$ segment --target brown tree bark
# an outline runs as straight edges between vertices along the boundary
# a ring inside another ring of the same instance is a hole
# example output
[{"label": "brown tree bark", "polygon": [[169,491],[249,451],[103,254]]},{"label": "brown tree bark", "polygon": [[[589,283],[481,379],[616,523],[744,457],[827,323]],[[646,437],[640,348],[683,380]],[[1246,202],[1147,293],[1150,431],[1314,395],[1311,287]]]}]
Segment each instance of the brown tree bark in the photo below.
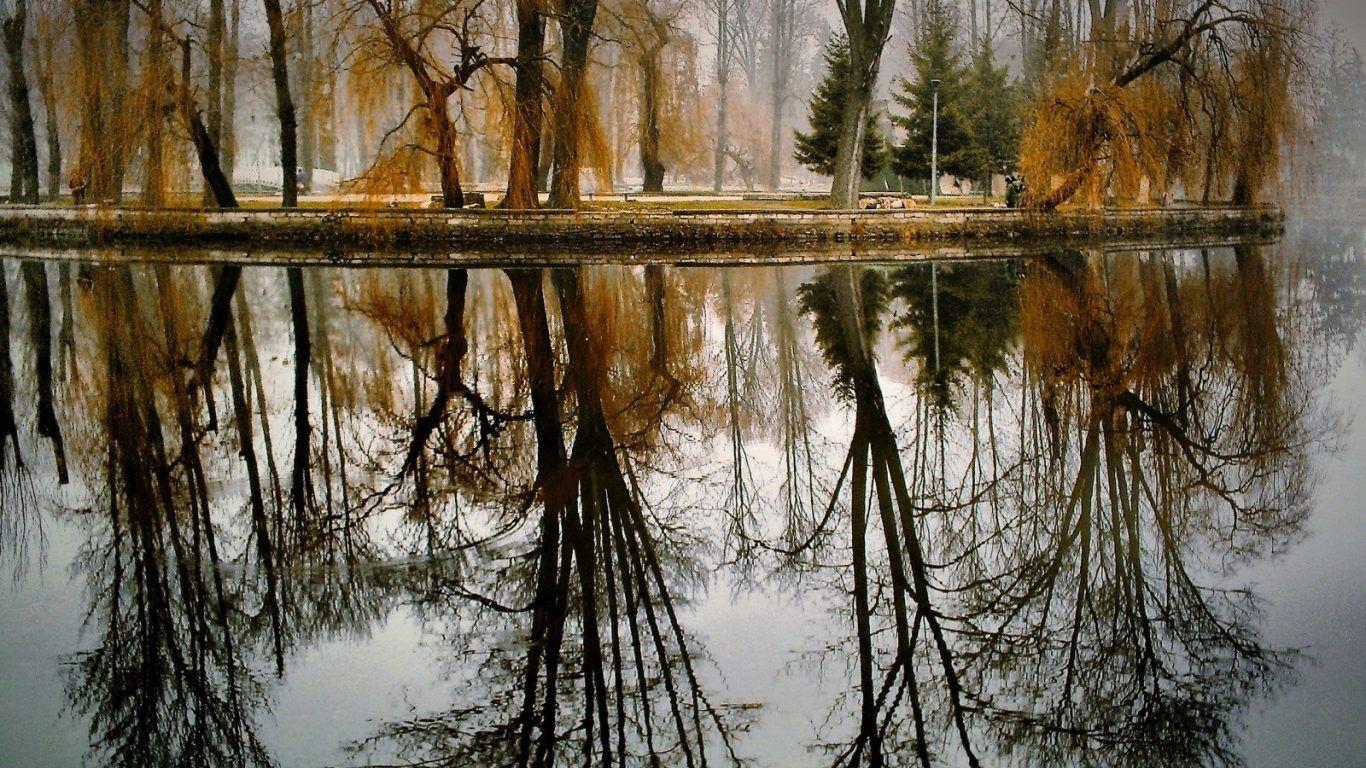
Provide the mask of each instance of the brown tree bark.
[{"label": "brown tree bark", "polygon": [[643,192],[662,192],[665,169],[660,154],[660,128],[659,101],[661,85],[661,60],[664,43],[660,42],[641,53],[639,60],[642,87],[639,143],[643,176]]},{"label": "brown tree bark", "polygon": [[512,141],[507,191],[499,207],[515,209],[538,208],[537,180],[543,119],[544,78],[542,59],[544,55],[546,25],[544,16],[539,12],[536,0],[518,0],[516,7],[518,38],[514,100]]},{"label": "brown tree bark", "polygon": [[458,209],[463,207],[464,199],[461,187],[458,151],[458,131],[447,109],[449,94],[446,89],[438,87],[428,97],[428,107],[437,144],[436,153],[440,183],[444,207]]},{"label": "brown tree bark", "polygon": [[0,31],[3,35],[8,71],[8,90],[10,105],[11,143],[11,201],[33,204],[39,203],[38,162],[34,123],[29,97],[29,89],[24,58],[24,40],[27,17],[26,0],[15,0],[13,14],[0,22]]},{"label": "brown tree bark", "polygon": [[240,0],[231,0],[227,45],[224,54],[223,77],[223,111],[219,145],[220,149],[220,162],[225,176],[230,184],[234,177],[237,143],[235,127],[237,96],[236,84],[239,65],[240,49]]},{"label": "brown tree bark", "polygon": [[298,186],[298,167],[297,122],[294,104],[291,96],[287,64],[286,34],[280,0],[263,0],[269,32],[269,53],[276,100],[277,114],[280,127],[280,151],[283,189],[282,200],[283,207],[290,208],[297,206]]},{"label": "brown tree bark", "polygon": [[567,0],[562,21],[564,50],[560,70],[560,80],[553,120],[554,150],[554,171],[550,189],[550,206],[556,208],[578,208],[580,204],[580,187],[585,111],[582,106],[586,98],[584,85],[586,76],[593,28],[598,6],[597,0]]}]

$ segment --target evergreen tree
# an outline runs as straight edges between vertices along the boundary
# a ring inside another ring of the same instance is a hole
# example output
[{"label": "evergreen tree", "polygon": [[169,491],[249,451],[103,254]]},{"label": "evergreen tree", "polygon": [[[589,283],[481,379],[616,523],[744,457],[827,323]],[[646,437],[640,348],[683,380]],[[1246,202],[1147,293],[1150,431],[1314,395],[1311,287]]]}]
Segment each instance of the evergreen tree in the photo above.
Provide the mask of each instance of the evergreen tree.
[{"label": "evergreen tree", "polygon": [[1009,80],[1006,68],[996,66],[989,41],[984,39],[973,57],[967,72],[965,87],[966,100],[965,111],[972,143],[969,178],[981,180],[989,185],[990,175],[1010,173],[1018,166],[1020,148],[1022,100],[1017,86]]},{"label": "evergreen tree", "polygon": [[892,167],[900,175],[911,178],[924,178],[930,175],[933,138],[933,120],[934,80],[939,80],[938,117],[938,168],[940,172],[968,178],[982,165],[973,149],[968,118],[965,110],[967,95],[964,85],[965,73],[956,44],[956,21],[952,12],[942,0],[929,0],[921,33],[911,50],[910,57],[916,73],[915,82],[900,77],[898,91],[892,98],[907,112],[893,119],[907,134],[905,141],[893,150]]},{"label": "evergreen tree", "polygon": [[[827,73],[811,99],[809,121],[811,128],[810,134],[795,130],[795,159],[802,165],[819,174],[833,175],[847,80],[850,66],[849,45],[844,35],[835,35],[827,42],[824,52]],[[866,118],[861,164],[862,177],[868,178],[879,174],[886,163],[886,141],[879,130],[872,114]]]}]

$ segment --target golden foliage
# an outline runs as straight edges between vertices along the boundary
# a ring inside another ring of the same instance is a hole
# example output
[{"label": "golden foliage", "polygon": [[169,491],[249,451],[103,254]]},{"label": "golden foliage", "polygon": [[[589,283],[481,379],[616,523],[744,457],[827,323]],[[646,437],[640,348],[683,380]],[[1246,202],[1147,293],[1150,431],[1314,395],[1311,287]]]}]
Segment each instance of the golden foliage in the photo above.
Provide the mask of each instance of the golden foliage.
[{"label": "golden foliage", "polygon": [[1094,71],[1075,58],[1047,83],[1042,97],[1031,107],[1031,119],[1022,141],[1021,168],[1027,184],[1038,201],[1048,200],[1073,182],[1088,205],[1098,207],[1108,191],[1120,200],[1136,200],[1145,176],[1154,191],[1165,187],[1168,179],[1185,158],[1186,131],[1175,91],[1159,78],[1146,78],[1125,88],[1111,84],[1097,85]]},{"label": "golden foliage", "polygon": [[1192,18],[1136,27],[1119,24],[1052,64],[1040,76],[1022,144],[1021,164],[1033,206],[1049,210],[1079,194],[1092,208],[1108,200],[1142,203],[1145,178],[1149,194],[1169,200],[1176,184],[1183,186],[1187,197],[1200,196],[1208,200],[1229,190],[1233,203],[1253,204],[1279,171],[1282,152],[1296,126],[1299,110],[1292,78],[1303,43],[1302,31],[1282,2],[1257,0],[1236,11],[1222,5],[1200,7]]}]

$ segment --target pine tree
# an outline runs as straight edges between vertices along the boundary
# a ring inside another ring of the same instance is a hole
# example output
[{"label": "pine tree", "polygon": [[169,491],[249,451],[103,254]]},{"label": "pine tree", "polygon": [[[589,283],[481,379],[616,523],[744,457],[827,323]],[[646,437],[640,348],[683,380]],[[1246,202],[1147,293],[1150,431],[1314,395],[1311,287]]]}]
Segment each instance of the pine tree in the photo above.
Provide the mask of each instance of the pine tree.
[{"label": "pine tree", "polygon": [[[848,41],[843,35],[835,35],[827,42],[824,52],[827,73],[811,99],[809,121],[811,128],[810,134],[795,130],[795,159],[802,165],[819,174],[833,175],[841,118],[845,97],[844,88],[850,64]],[[881,173],[886,161],[886,142],[871,114],[867,117],[862,151],[861,172],[866,179]]]},{"label": "pine tree", "polygon": [[1020,110],[1022,101],[1017,86],[1009,80],[1006,68],[996,66],[989,40],[983,40],[974,55],[968,69],[965,85],[966,101],[964,109],[972,142],[971,167],[968,177],[989,183],[990,176],[997,173],[1006,174],[1018,166],[1021,130]]},{"label": "pine tree", "polygon": [[967,98],[964,85],[965,73],[956,44],[956,21],[951,10],[940,0],[931,0],[927,6],[921,34],[911,50],[910,57],[916,73],[915,82],[900,77],[898,92],[893,95],[895,102],[907,111],[893,120],[907,132],[906,140],[892,151],[892,167],[898,174],[911,178],[924,178],[930,175],[934,127],[933,123],[934,80],[939,80],[938,117],[938,168],[940,172],[970,178],[982,163],[973,148],[965,105]]}]

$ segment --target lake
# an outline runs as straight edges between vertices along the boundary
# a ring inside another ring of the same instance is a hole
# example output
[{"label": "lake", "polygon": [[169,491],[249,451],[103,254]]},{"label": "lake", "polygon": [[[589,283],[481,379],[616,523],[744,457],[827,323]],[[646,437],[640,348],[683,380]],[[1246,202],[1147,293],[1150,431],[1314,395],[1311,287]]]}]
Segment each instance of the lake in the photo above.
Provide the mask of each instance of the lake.
[{"label": "lake", "polygon": [[0,311],[0,751],[4,765],[879,765],[1359,765],[1366,745],[1366,517],[1365,224],[1297,224],[1282,241],[1138,250],[1086,249],[990,258],[715,267],[665,263],[455,268],[240,265],[220,253],[100,262],[81,254],[5,254]]}]

